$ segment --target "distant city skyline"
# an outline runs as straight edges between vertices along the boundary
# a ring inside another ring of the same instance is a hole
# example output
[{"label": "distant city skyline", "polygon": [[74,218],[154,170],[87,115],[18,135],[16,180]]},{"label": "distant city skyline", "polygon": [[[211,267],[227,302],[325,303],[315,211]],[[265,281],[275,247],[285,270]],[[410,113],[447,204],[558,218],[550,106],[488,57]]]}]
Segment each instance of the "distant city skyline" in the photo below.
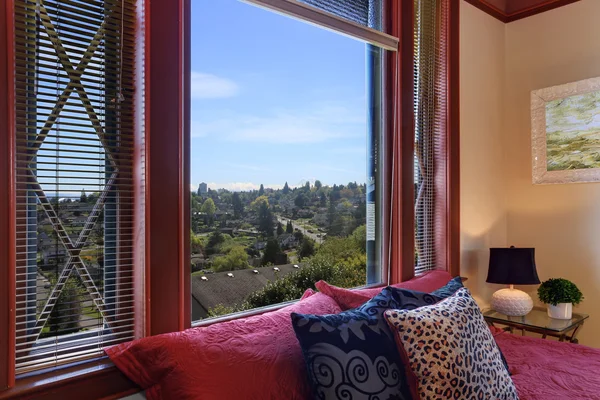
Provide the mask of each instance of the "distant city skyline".
[{"label": "distant city skyline", "polygon": [[[191,184],[191,191],[198,194],[201,184],[207,184],[207,190],[214,190],[225,189],[232,192],[239,191],[247,191],[258,190],[261,184],[259,182],[256,187],[253,186],[246,189],[231,189],[223,187],[218,187],[218,185],[205,182],[201,182],[198,184]],[[313,187],[315,181],[318,180],[325,186],[342,185],[346,185],[351,182],[355,183],[359,185],[365,185],[365,182],[355,181],[327,183],[319,179],[313,179],[311,180],[303,180],[296,184],[292,184],[287,181],[288,185],[291,189],[303,187],[307,183],[305,182],[309,181]],[[286,182],[282,184],[273,184],[271,185],[262,183],[263,187],[266,189],[281,190],[284,186]]]},{"label": "distant city skyline", "polygon": [[326,185],[366,182],[366,142],[365,45],[353,39],[234,0],[209,1],[199,0],[192,3],[192,49],[191,186],[196,191],[200,182],[206,182],[211,189],[223,188],[234,191],[257,190],[261,184],[274,189],[282,188],[285,182],[290,186],[298,186],[301,182],[319,180]]}]

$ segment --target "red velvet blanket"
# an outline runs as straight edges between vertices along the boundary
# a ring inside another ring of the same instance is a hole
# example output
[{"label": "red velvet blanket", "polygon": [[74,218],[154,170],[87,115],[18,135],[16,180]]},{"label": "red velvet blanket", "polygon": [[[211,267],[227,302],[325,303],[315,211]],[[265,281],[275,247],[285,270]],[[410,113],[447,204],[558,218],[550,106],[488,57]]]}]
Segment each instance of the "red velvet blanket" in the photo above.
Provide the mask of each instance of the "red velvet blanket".
[{"label": "red velvet blanket", "polygon": [[510,334],[505,332],[495,336],[498,344],[502,350],[506,358],[521,400],[557,400],[600,399],[600,349],[594,349],[584,346],[530,337],[524,337]]}]

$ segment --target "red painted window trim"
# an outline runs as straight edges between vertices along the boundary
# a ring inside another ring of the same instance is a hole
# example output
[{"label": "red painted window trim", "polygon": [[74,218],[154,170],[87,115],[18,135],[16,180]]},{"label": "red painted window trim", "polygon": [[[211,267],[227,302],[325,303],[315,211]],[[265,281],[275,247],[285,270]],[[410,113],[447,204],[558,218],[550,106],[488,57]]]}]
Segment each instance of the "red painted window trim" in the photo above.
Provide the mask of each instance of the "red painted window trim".
[{"label": "red painted window trim", "polygon": [[0,199],[0,325],[9,329],[0,329],[0,343],[5,344],[0,347],[0,391],[5,390],[14,383],[14,372],[12,364],[14,357],[14,334],[10,327],[14,326],[14,286],[10,283],[14,281],[14,273],[9,266],[13,264],[14,250],[11,245],[14,241],[14,219],[11,212],[14,205],[11,199],[13,198],[11,189],[12,175],[13,147],[10,133],[14,123],[12,109],[14,102],[14,90],[9,90],[12,82],[12,62],[14,51],[12,37],[13,23],[12,19],[13,1],[7,0],[0,8],[0,186],[2,194]]},{"label": "red painted window trim", "polygon": [[392,175],[390,179],[392,189],[392,212],[390,283],[397,283],[414,277],[414,206],[412,201],[406,201],[402,199],[414,199],[414,101],[413,97],[414,85],[413,65],[414,55],[413,11],[414,1],[403,1],[401,2],[390,2],[389,17],[390,34],[400,38],[398,53],[388,53],[387,68],[386,75],[387,79],[388,121],[387,128],[390,147],[387,153],[388,159],[392,162],[391,166]]},{"label": "red painted window trim", "polygon": [[434,238],[434,248],[436,252],[436,269],[446,270],[454,276],[460,276],[460,123],[459,40],[459,24],[460,0],[444,0],[447,13],[446,48],[441,51],[446,54],[446,75],[440,77],[441,83],[445,86],[446,98],[445,132],[441,140],[443,144],[436,156],[436,177],[435,210],[437,211]]},{"label": "red painted window trim", "polygon": [[[414,277],[414,201],[414,127],[413,68],[414,6],[412,1],[391,3],[390,22],[391,34],[400,38],[398,57],[391,53],[388,58],[388,84],[387,98],[390,105],[391,115],[395,115],[397,127],[397,135],[394,148],[396,155],[392,168],[394,178],[389,180],[393,189],[392,230],[391,235],[391,283],[397,283]],[[459,62],[459,0],[445,0],[447,6],[448,14],[446,58],[446,76],[441,77],[446,88],[446,130],[442,139],[444,145],[435,162],[440,167],[436,179],[436,209],[439,213],[434,233],[436,254],[436,269],[448,270],[454,277],[460,275],[460,183]],[[400,70],[396,73],[396,63],[400,64]],[[389,131],[387,136],[393,139],[393,132]],[[392,157],[390,148],[388,158]]]},{"label": "red painted window trim", "polygon": [[149,288],[148,331],[150,335],[183,330],[191,326],[191,273],[189,261],[190,220],[189,199],[190,195],[189,180],[189,124],[186,120],[189,114],[189,90],[184,83],[189,82],[189,59],[183,55],[189,52],[189,44],[183,39],[189,36],[190,0],[146,0],[147,60],[146,79],[146,163],[147,217],[146,260],[149,277]]}]

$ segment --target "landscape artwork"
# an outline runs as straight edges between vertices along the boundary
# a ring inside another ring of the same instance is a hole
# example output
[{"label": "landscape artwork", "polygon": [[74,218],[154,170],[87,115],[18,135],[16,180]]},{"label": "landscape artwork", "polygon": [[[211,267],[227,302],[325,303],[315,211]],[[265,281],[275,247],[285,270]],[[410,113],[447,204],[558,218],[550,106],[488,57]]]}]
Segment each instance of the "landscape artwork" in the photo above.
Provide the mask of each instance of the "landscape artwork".
[{"label": "landscape artwork", "polygon": [[532,126],[533,183],[559,183],[592,182],[600,181],[600,78],[594,78],[587,80],[549,88],[533,91],[531,99],[532,103]]}]

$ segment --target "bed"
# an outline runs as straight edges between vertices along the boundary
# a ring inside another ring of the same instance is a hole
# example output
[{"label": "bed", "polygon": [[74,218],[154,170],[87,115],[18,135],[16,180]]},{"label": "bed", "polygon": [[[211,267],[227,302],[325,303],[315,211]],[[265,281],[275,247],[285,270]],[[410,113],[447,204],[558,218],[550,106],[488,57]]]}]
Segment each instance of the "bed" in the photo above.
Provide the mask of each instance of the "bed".
[{"label": "bed", "polygon": [[513,380],[516,386],[521,400],[555,400],[600,399],[600,349],[595,349],[580,345],[532,337],[517,336],[492,327],[495,331],[495,337],[497,342],[508,362]]}]

